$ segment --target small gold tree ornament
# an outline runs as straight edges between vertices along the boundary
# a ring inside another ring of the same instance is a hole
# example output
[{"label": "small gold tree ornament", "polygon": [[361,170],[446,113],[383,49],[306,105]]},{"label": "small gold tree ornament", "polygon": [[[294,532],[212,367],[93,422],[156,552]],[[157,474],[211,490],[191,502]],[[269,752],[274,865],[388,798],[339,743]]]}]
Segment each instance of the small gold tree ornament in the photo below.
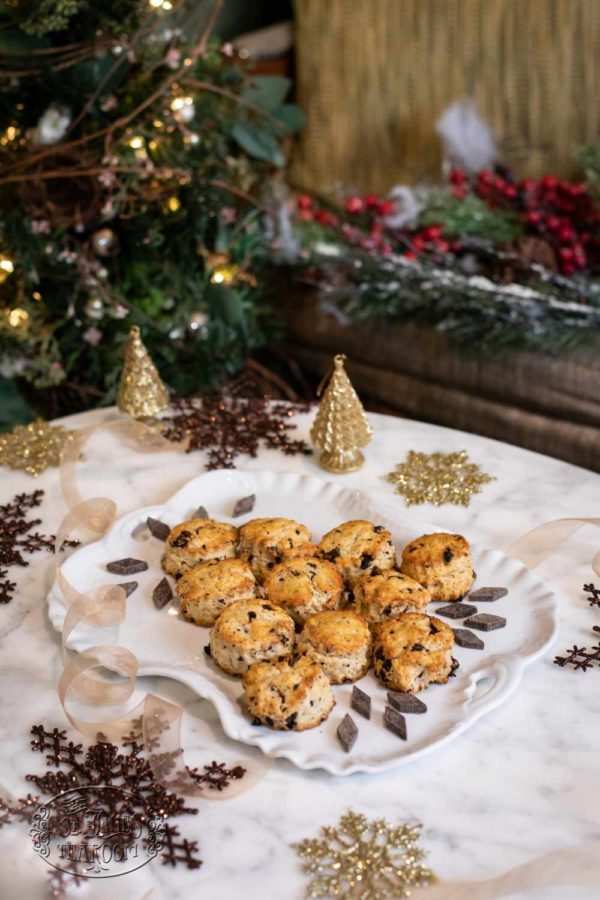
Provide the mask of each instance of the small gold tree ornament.
[{"label": "small gold tree ornament", "polygon": [[129,333],[124,352],[124,364],[118,391],[117,402],[118,409],[136,419],[150,418],[169,406],[169,394],[141,338],[139,326],[133,326]]},{"label": "small gold tree ornament", "polygon": [[346,373],[344,366],[346,358],[342,353],[334,357],[333,373],[323,394],[315,420],[311,429],[311,438],[314,444],[323,451],[319,461],[322,468],[335,473],[348,473],[358,469],[364,464],[364,457],[360,449],[368,444],[372,437],[372,431],[365,414],[364,409]]}]

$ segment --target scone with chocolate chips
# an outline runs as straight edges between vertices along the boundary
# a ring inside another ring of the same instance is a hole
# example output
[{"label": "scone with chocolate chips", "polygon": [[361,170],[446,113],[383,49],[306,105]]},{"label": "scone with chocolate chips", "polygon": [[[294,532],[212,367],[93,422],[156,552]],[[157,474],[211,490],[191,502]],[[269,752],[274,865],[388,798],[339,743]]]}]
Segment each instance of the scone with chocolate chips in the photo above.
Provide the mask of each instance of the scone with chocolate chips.
[{"label": "scone with chocolate chips", "polygon": [[314,555],[316,548],[311,542],[311,536],[307,527],[293,520],[279,517],[253,519],[243,525],[240,530],[239,556],[249,564],[261,584],[272,567],[284,559],[295,557],[304,557]]},{"label": "scone with chocolate chips", "polygon": [[237,528],[229,524],[209,519],[198,518],[185,521],[175,526],[168,535],[161,563],[164,571],[178,578],[198,564],[203,562],[235,557],[237,551],[238,535]]},{"label": "scone with chocolate chips", "polygon": [[351,610],[327,611],[316,614],[307,620],[297,642],[297,650],[319,663],[332,684],[346,683],[356,681],[365,675],[370,667],[372,640],[368,624],[364,618]]},{"label": "scone with chocolate chips", "polygon": [[390,532],[380,525],[375,525],[365,520],[354,520],[343,523],[324,535],[319,545],[323,557],[337,566],[350,586],[362,575],[391,568],[395,565],[395,551],[392,544]]},{"label": "scone with chocolate chips", "polygon": [[254,663],[243,676],[244,694],[247,708],[256,721],[278,730],[290,730],[301,731],[316,727],[327,718],[335,703],[330,683],[319,665],[306,657],[295,654],[285,661]]},{"label": "scone with chocolate chips", "polygon": [[394,618],[405,612],[418,612],[424,609],[431,600],[429,591],[411,578],[395,569],[389,569],[375,575],[366,574],[360,577],[355,584],[353,609],[364,617],[371,625]]},{"label": "scone with chocolate chips", "polygon": [[250,567],[242,559],[230,558],[202,563],[187,572],[176,582],[176,592],[180,598],[180,611],[184,618],[198,625],[209,627],[213,625],[226,606],[236,601],[256,598],[258,586]]},{"label": "scone with chocolate chips", "polygon": [[227,606],[211,629],[209,639],[210,654],[217,665],[228,674],[241,675],[255,662],[287,657],[292,652],[295,633],[294,621],[284,610],[271,604],[265,600],[256,599],[237,601]]},{"label": "scone with chocolate chips", "polygon": [[298,624],[303,624],[310,616],[328,609],[338,609],[344,594],[344,582],[341,574],[334,564],[316,557],[286,559],[275,565],[268,573],[264,582],[264,592],[269,601],[280,606],[287,611]]},{"label": "scone with chocolate chips", "polygon": [[421,691],[431,683],[446,683],[453,669],[452,650],[454,643],[454,635],[451,627],[439,619],[422,613],[403,613],[398,618],[385,621],[375,628],[373,662],[375,674],[389,690],[415,693]]},{"label": "scone with chocolate chips", "polygon": [[443,533],[433,533],[424,535],[410,542],[402,552],[401,572],[412,578],[428,589],[433,601],[459,601],[471,587],[475,579],[469,542],[462,535]]}]

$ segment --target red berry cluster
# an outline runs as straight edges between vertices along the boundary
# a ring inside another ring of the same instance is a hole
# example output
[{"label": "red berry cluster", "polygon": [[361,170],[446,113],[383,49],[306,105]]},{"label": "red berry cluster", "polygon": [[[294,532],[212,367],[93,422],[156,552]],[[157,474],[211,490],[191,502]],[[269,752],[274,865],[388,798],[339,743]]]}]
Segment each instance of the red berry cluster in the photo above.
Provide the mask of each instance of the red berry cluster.
[{"label": "red berry cluster", "polygon": [[304,221],[313,221],[325,227],[339,228],[348,242],[363,249],[385,254],[391,253],[392,247],[384,235],[385,225],[382,218],[393,213],[394,207],[393,201],[381,200],[374,194],[368,194],[363,197],[353,195],[347,198],[345,205],[346,212],[357,218],[357,226],[346,222],[341,222],[339,217],[328,210],[319,208],[311,196],[302,193],[297,199],[298,217]]}]

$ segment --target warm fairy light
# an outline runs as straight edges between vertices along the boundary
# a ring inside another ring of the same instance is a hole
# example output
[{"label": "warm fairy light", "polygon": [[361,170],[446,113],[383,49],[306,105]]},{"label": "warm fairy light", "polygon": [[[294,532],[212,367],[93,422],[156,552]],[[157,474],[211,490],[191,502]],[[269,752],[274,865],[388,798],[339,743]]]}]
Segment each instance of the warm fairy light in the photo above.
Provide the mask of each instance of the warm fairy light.
[{"label": "warm fairy light", "polygon": [[172,3],[168,0],[163,0],[162,6],[163,10],[168,11],[172,10]]},{"label": "warm fairy light", "polygon": [[6,129],[0,138],[0,145],[4,146],[16,140],[20,133],[19,129],[15,126],[11,125],[6,128]]},{"label": "warm fairy light", "polygon": [[155,119],[154,121],[153,119],[153,126],[158,129],[162,129],[164,127],[164,123],[163,121],[159,119]]},{"label": "warm fairy light", "polygon": [[7,274],[11,274],[14,270],[14,266],[13,262],[8,258],[4,257],[0,259],[0,269]]},{"label": "warm fairy light", "polygon": [[155,140],[150,140],[148,145],[149,149],[154,150],[156,150],[158,146],[158,142]]},{"label": "warm fairy light", "polygon": [[177,196],[173,196],[168,199],[167,204],[169,211],[175,213],[181,208],[181,204]]},{"label": "warm fairy light", "polygon": [[15,328],[22,326],[29,318],[28,312],[24,309],[18,307],[13,309],[8,312],[8,320],[10,325]]},{"label": "warm fairy light", "polygon": [[149,0],[149,5],[154,8],[159,8],[163,6],[163,0]]},{"label": "warm fairy light", "polygon": [[171,105],[171,109],[174,111],[178,111],[187,106],[191,106],[193,102],[193,98],[186,96],[181,97],[176,97],[172,100]]},{"label": "warm fairy light", "polygon": [[239,266],[232,264],[216,268],[212,273],[210,279],[212,283],[219,284],[232,284],[238,274]]},{"label": "warm fairy light", "polygon": [[140,136],[133,136],[129,141],[129,145],[132,149],[137,150],[143,148],[144,144],[144,139]]},{"label": "warm fairy light", "polygon": [[32,295],[33,299],[39,302],[43,301],[42,300],[42,296],[40,292],[38,291],[34,291]]},{"label": "warm fairy light", "polygon": [[190,57],[186,57],[183,61],[183,65],[186,67],[188,67],[192,65],[193,61]]}]

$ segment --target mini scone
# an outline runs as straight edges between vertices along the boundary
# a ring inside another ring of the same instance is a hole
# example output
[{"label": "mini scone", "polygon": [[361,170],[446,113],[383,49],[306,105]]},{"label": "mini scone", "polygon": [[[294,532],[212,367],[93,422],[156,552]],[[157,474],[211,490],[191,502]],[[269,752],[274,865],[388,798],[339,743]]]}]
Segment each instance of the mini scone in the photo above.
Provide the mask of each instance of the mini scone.
[{"label": "mini scone", "polygon": [[395,566],[395,551],[392,544],[390,532],[380,525],[375,525],[365,520],[352,520],[344,523],[325,534],[319,545],[322,555],[338,567],[351,587],[358,577],[368,572],[385,570]]},{"label": "mini scone", "polygon": [[375,575],[367,574],[360,577],[355,583],[353,609],[365,618],[371,625],[393,618],[404,612],[418,612],[424,609],[431,600],[429,591],[411,578],[394,569],[389,569]]},{"label": "mini scone", "polygon": [[344,582],[341,574],[334,564],[316,557],[298,558],[294,557],[277,564],[267,573],[263,587],[268,600],[284,608],[298,624],[302,624],[312,615],[328,609],[338,609],[344,593]]},{"label": "mini scone", "polygon": [[242,675],[252,663],[287,657],[293,649],[295,633],[294,621],[283,609],[260,599],[235,601],[225,608],[210,631],[209,642],[210,654],[217,665],[225,672],[232,675]]},{"label": "mini scone", "polygon": [[203,562],[187,572],[176,582],[176,592],[180,598],[180,612],[187,620],[206,627],[213,625],[226,606],[238,600],[254,599],[257,595],[258,585],[248,564],[236,558]]},{"label": "mini scone", "polygon": [[164,571],[178,578],[198,564],[203,562],[235,557],[237,551],[238,531],[234,526],[213,520],[197,518],[185,521],[175,526],[169,533],[161,562]]},{"label": "mini scone", "polygon": [[332,684],[340,684],[358,680],[368,671],[371,661],[372,638],[368,624],[364,618],[352,610],[327,611],[316,614],[307,620],[297,642],[297,650],[319,663]]},{"label": "mini scone", "polygon": [[301,731],[316,727],[327,718],[335,702],[330,684],[321,667],[309,658],[295,654],[286,660],[273,662],[261,662],[253,664],[243,676],[243,684],[247,708],[252,716],[259,722],[275,729]]},{"label": "mini scone", "polygon": [[452,670],[452,649],[454,645],[454,635],[451,627],[439,619],[422,613],[403,613],[398,618],[388,620],[378,625],[375,630],[373,660],[375,674],[389,690],[415,693],[421,691],[431,683],[446,683]]},{"label": "mini scone", "polygon": [[313,555],[317,549],[311,542],[311,536],[307,527],[293,520],[279,517],[253,519],[243,525],[240,530],[239,556],[249,563],[256,577],[261,583],[270,569],[285,558]]},{"label": "mini scone", "polygon": [[469,543],[462,535],[442,533],[425,534],[410,542],[402,552],[402,560],[401,571],[418,582],[429,590],[433,601],[455,601],[461,599],[474,583],[475,576]]}]

